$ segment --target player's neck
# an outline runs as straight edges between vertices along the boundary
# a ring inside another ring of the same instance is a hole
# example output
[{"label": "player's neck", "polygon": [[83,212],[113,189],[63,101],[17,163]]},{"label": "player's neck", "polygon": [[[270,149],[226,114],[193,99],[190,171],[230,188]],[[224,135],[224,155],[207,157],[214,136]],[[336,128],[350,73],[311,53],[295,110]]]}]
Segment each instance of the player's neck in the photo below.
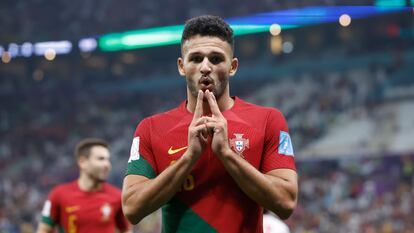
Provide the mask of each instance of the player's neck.
[{"label": "player's neck", "polygon": [[92,179],[85,174],[83,174],[81,173],[79,177],[78,182],[79,188],[83,191],[90,192],[102,190],[103,182],[99,182],[93,179]]}]

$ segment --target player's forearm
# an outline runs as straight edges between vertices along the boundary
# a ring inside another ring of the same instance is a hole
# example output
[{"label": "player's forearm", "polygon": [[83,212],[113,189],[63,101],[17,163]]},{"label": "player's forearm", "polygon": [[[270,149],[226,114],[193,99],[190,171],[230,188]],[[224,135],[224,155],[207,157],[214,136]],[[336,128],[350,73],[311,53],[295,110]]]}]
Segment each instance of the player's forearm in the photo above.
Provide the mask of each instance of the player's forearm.
[{"label": "player's forearm", "polygon": [[133,233],[132,229],[122,230],[118,230],[117,228],[117,232],[120,233]]},{"label": "player's forearm", "polygon": [[40,222],[42,223],[39,223],[36,233],[52,233],[53,231],[53,227],[50,226],[50,225]]},{"label": "player's forearm", "polygon": [[125,179],[123,193],[123,210],[125,215],[131,223],[136,224],[147,215],[158,209],[172,198],[180,188],[189,174],[196,160],[190,157],[190,155],[185,153],[181,158],[162,172],[154,179],[148,179],[142,182],[130,182],[128,176]]},{"label": "player's forearm", "polygon": [[232,151],[228,151],[225,156],[219,157],[228,173],[232,176],[235,181],[245,194],[260,205],[265,208],[272,211],[281,218],[284,219],[288,218],[291,214],[297,203],[297,180],[296,173],[292,176],[278,177],[274,175],[268,175],[260,172],[250,164]]}]

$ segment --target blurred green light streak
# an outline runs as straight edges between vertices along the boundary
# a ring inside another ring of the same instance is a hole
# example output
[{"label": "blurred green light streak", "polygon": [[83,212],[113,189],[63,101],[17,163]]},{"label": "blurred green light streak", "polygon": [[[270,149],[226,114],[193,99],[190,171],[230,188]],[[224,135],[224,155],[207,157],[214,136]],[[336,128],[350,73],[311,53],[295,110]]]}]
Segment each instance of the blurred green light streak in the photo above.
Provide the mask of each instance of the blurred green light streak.
[{"label": "blurred green light streak", "polygon": [[[99,38],[99,46],[102,51],[111,51],[128,50],[160,46],[176,44],[180,43],[184,25],[174,25],[170,26],[153,28],[130,31],[122,33],[114,33],[105,35]],[[269,32],[270,25],[231,25],[235,35],[236,36],[258,33]],[[298,27],[297,25],[281,25],[282,30]]]}]

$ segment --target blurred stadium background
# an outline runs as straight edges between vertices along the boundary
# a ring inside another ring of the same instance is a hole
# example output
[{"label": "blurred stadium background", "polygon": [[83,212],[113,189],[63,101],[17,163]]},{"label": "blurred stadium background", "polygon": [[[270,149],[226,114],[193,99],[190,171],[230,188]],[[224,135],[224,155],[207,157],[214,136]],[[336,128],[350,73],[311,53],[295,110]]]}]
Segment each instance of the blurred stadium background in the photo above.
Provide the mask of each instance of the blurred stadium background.
[{"label": "blurred stadium background", "polygon": [[[257,104],[276,107],[282,110],[287,118],[293,140],[300,179],[300,196],[298,206],[293,216],[286,222],[292,232],[414,232],[414,94],[414,0],[326,0],[198,1],[186,0],[178,2],[170,0],[144,1],[17,0],[0,3],[0,164],[0,232],[33,232],[37,224],[43,203],[49,190],[56,184],[76,178],[77,170],[72,156],[74,146],[81,138],[93,136],[106,138],[111,142],[113,169],[109,182],[120,186],[127,163],[132,135],[136,125],[142,118],[174,107],[185,98],[185,80],[176,72],[176,60],[180,52],[176,37],[185,19],[202,14],[214,14],[225,18],[237,29],[236,54],[240,61],[239,73],[231,81],[231,92]],[[158,215],[154,214],[135,227],[135,232],[150,233],[159,232],[160,226]]]}]

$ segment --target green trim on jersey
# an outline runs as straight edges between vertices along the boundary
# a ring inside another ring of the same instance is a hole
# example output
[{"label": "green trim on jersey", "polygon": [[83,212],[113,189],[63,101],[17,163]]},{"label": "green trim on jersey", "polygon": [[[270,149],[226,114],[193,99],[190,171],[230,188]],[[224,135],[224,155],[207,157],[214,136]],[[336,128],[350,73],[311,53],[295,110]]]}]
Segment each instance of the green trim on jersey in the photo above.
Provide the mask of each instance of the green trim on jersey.
[{"label": "green trim on jersey", "polygon": [[163,206],[162,211],[162,233],[168,233],[172,232],[181,233],[186,233],[190,232],[195,233],[217,233],[219,232],[215,229],[190,208],[187,207],[182,201],[177,198],[174,198],[167,203],[167,204]]},{"label": "green trim on jersey", "polygon": [[49,217],[45,216],[42,216],[41,220],[43,221],[41,222],[49,225],[53,227],[55,224],[53,220]]},{"label": "green trim on jersey", "polygon": [[134,174],[135,175],[141,175],[146,176],[146,177],[151,179],[156,177],[156,174],[151,165],[141,156],[140,157],[140,158],[136,160],[133,160],[128,163],[126,175]]},{"label": "green trim on jersey", "polygon": [[[42,215],[41,220],[42,223],[50,225],[52,227],[56,226],[55,225],[55,223],[50,217],[44,216],[43,217]],[[61,233],[65,233],[64,229],[61,225],[57,225],[58,229],[59,232]]]}]

